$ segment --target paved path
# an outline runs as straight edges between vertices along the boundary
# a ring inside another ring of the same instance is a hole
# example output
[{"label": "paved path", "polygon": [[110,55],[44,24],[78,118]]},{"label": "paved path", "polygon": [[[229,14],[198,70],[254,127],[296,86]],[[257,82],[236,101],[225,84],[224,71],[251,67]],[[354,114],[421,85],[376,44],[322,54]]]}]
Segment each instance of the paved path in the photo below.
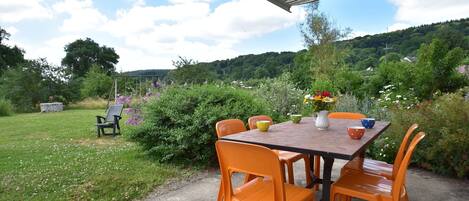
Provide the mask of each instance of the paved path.
[{"label": "paved path", "polygon": [[[460,180],[442,177],[429,172],[416,169],[410,169],[407,176],[407,188],[409,192],[409,200],[414,201],[469,201],[469,181]],[[173,182],[157,189],[146,198],[145,201],[209,201],[216,200],[216,196],[219,188],[219,174],[214,171],[209,172],[205,172],[184,182]],[[304,168],[304,164],[298,161],[295,165],[295,177],[297,185],[305,185]],[[340,168],[344,165],[346,161],[336,160],[333,167],[333,180],[339,176]],[[236,175],[233,182],[238,185],[242,179],[242,175]],[[319,200],[321,192],[319,190],[316,194],[317,200]]]}]

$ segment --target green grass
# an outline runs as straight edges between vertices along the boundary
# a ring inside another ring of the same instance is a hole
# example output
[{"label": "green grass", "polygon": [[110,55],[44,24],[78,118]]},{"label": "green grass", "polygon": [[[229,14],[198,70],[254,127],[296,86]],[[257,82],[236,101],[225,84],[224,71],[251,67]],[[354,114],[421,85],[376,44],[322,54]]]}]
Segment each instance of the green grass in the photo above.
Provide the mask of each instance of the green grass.
[{"label": "green grass", "polygon": [[7,117],[0,117],[0,200],[130,200],[144,196],[155,187],[171,177],[178,177],[190,171],[183,171],[178,167],[160,164],[143,155],[137,145],[122,138],[103,137],[98,139],[95,133],[95,115],[103,114],[103,110],[70,110],[59,113],[36,114],[24,114]]}]

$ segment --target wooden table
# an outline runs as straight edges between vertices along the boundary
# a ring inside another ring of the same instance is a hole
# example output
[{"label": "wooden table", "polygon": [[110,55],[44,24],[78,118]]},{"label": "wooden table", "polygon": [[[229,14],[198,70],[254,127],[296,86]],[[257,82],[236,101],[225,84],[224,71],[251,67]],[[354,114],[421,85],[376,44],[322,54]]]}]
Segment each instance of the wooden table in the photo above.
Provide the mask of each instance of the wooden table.
[{"label": "wooden table", "polygon": [[351,160],[365,151],[368,145],[372,142],[385,130],[389,127],[390,123],[388,122],[377,121],[374,128],[366,130],[365,135],[359,140],[354,140],[349,137],[347,133],[347,127],[352,126],[361,126],[360,120],[330,119],[330,126],[328,130],[320,131],[314,125],[314,118],[313,117],[303,118],[300,124],[293,124],[291,121],[273,125],[270,127],[268,132],[261,132],[257,129],[222,137],[221,139],[224,140],[248,143],[261,145],[273,149],[289,151],[307,154],[311,157],[311,171],[314,167],[314,161],[312,157],[319,154],[324,160],[323,173],[323,179],[313,177],[313,184],[319,183],[323,185],[322,201],[329,201],[330,197],[331,175],[333,163],[335,158],[349,160]]}]

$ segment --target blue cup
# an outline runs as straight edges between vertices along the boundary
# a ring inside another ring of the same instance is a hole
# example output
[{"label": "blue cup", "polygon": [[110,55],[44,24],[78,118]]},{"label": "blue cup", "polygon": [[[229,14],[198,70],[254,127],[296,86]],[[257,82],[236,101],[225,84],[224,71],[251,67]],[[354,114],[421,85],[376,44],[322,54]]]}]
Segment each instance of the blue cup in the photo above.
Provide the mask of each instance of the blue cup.
[{"label": "blue cup", "polygon": [[375,123],[375,119],[373,118],[362,118],[361,120],[362,126],[366,128],[366,129],[370,129],[374,127]]}]

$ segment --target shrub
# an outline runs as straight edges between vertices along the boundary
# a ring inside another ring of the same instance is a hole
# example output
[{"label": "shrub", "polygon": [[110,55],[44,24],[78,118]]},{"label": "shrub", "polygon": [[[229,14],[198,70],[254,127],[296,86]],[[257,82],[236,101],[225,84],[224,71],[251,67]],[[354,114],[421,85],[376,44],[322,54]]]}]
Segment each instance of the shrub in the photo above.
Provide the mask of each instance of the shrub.
[{"label": "shrub", "polygon": [[226,119],[236,118],[241,119],[246,122],[249,117],[254,115],[265,114],[270,115],[268,105],[252,96],[248,91],[227,86],[202,85],[186,87],[179,86],[168,88],[158,99],[154,99],[148,102],[143,109],[144,115],[144,123],[134,128],[130,133],[130,138],[140,143],[149,155],[155,156],[160,162],[187,163],[207,165],[215,162],[215,154],[214,143],[217,139],[215,129],[216,122]]},{"label": "shrub", "polygon": [[398,147],[407,129],[411,124],[416,123],[420,124],[420,130],[428,134],[419,146],[414,155],[413,160],[418,166],[431,170],[440,174],[449,175],[455,175],[459,177],[469,177],[469,104],[460,93],[454,93],[452,94],[445,94],[439,97],[434,101],[423,102],[413,109],[397,109],[392,112],[392,124],[386,133],[381,138],[377,140],[374,146],[371,150],[370,154],[375,158],[392,162]]},{"label": "shrub", "polygon": [[104,99],[100,98],[86,98],[83,100],[78,102],[72,103],[67,106],[67,108],[72,109],[106,109],[108,101]]},{"label": "shrub", "polygon": [[13,114],[13,107],[10,101],[9,101],[5,99],[0,98],[0,116],[9,116]]},{"label": "shrub", "polygon": [[83,80],[82,85],[80,90],[82,98],[91,97],[105,97],[109,96],[110,91],[112,87],[112,78],[109,76],[98,67],[96,66],[92,66],[92,67]]},{"label": "shrub", "polygon": [[291,75],[288,73],[286,73],[281,76],[277,78],[272,79],[268,79],[257,87],[256,86],[255,95],[265,99],[266,103],[272,107],[275,118],[283,121],[288,119],[289,114],[297,113],[301,113],[303,108],[303,98],[305,94],[304,90],[297,89],[294,84],[290,79]]},{"label": "shrub", "polygon": [[355,96],[351,94],[342,94],[338,96],[338,100],[335,106],[334,111],[339,112],[357,112],[361,113],[378,120],[385,120],[389,121],[391,117],[390,116],[391,114],[387,108],[380,107],[380,103],[374,98],[367,98],[366,96],[361,100]]}]

